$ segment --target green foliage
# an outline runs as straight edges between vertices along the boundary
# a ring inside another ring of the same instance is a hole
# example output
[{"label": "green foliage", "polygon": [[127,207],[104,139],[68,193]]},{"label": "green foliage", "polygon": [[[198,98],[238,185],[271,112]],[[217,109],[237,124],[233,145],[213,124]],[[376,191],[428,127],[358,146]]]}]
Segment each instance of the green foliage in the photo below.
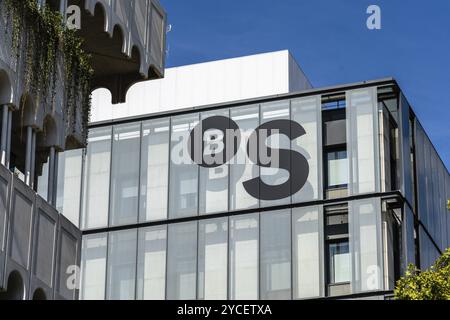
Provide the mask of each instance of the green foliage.
[{"label": "green foliage", "polygon": [[48,6],[39,8],[36,0],[5,0],[8,21],[12,22],[12,34],[11,34],[13,50],[18,61],[24,63],[25,90],[31,92],[36,99],[36,109],[43,103],[49,103],[54,108],[56,89],[58,78],[58,61],[64,62],[64,77],[65,89],[65,103],[64,110],[68,127],[74,129],[76,121],[76,113],[77,107],[82,108],[82,120],[83,139],[87,139],[87,125],[89,120],[91,103],[90,99],[91,81],[93,73],[90,63],[90,56],[82,50],[83,41],[74,30],[69,30],[63,23],[63,18],[60,13],[52,10]]},{"label": "green foliage", "polygon": [[431,268],[425,271],[420,271],[412,264],[409,266],[405,276],[398,281],[394,293],[396,299],[401,300],[450,300],[450,247],[435,263]]}]

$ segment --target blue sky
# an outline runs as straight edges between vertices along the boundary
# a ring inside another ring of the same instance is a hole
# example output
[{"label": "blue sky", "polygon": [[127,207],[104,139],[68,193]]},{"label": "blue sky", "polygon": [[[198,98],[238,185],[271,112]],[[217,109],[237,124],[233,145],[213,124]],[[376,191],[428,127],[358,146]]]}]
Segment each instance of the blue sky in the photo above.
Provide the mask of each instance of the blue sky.
[{"label": "blue sky", "polygon": [[[446,0],[368,0],[189,0],[160,0],[169,15],[169,22],[173,27],[168,37],[168,51],[167,67],[189,64],[285,49],[289,49],[315,87],[367,80],[391,76],[396,78],[447,167],[450,167],[450,1]],[[366,8],[372,4],[380,5],[382,15],[382,30],[368,30],[366,26]]]}]

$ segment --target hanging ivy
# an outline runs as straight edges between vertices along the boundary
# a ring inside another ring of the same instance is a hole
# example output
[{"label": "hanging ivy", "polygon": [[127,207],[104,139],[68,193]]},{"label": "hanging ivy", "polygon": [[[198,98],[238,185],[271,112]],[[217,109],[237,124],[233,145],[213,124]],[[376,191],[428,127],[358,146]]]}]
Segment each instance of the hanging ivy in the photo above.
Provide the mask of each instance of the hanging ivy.
[{"label": "hanging ivy", "polygon": [[24,70],[25,89],[34,95],[36,99],[36,108],[40,107],[42,103],[50,103],[54,108],[58,77],[58,61],[64,62],[64,81],[65,85],[64,110],[67,126],[72,130],[76,130],[75,126],[77,122],[77,108],[81,108],[81,118],[83,142],[87,140],[87,127],[90,115],[91,101],[90,94],[93,71],[90,64],[90,56],[82,50],[83,41],[77,34],[75,30],[69,30],[63,23],[63,18],[60,13],[53,10],[46,6],[39,8],[37,0],[5,0],[7,21],[13,25],[5,30],[11,29],[12,50],[16,57],[17,61],[24,63]]}]

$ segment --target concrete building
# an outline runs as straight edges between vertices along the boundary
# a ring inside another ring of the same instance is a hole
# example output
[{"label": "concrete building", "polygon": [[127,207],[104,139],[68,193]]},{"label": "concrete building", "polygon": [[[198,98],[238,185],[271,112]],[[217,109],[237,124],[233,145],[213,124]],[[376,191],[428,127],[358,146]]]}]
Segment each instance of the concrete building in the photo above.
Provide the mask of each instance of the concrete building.
[{"label": "concrete building", "polygon": [[[71,279],[80,263],[81,247],[81,231],[56,210],[58,174],[62,168],[57,165],[61,152],[69,153],[86,146],[85,135],[87,129],[82,120],[86,117],[81,106],[82,97],[74,104],[72,113],[68,113],[68,84],[63,70],[68,58],[60,47],[54,60],[56,71],[47,82],[54,81],[55,97],[42,99],[37,92],[48,83],[36,83],[35,79],[28,79],[30,64],[39,53],[31,49],[27,16],[15,17],[11,10],[29,2],[13,1],[0,1],[0,104],[2,115],[1,119],[0,212],[0,299],[78,299],[78,288],[75,281]],[[128,87],[139,81],[160,78],[164,75],[166,13],[156,0],[125,1],[109,0],[36,0],[36,5],[42,10],[46,6],[52,10],[58,11],[66,18],[79,9],[81,26],[77,33],[84,41],[83,49],[92,55],[93,80],[92,88],[105,87],[110,90],[113,102],[124,101]],[[13,22],[15,18],[24,20]]]},{"label": "concrete building", "polygon": [[[87,151],[77,150],[60,154],[59,163],[57,208],[83,230],[81,299],[279,299],[346,298],[383,299],[391,295],[396,281],[410,262],[426,269],[450,244],[450,213],[446,203],[450,196],[450,175],[394,78],[314,89],[287,50],[272,53],[167,69],[165,79],[139,83],[130,89],[125,103],[111,105],[111,94],[104,90],[93,92],[94,107]],[[249,151],[252,137],[263,137],[258,149],[281,155],[278,164],[264,162]],[[212,146],[212,156],[226,155],[225,164],[212,165],[205,162],[205,146]],[[238,148],[228,156],[225,151],[226,128],[237,132],[233,139]],[[201,158],[196,158],[188,148],[192,141],[201,145]],[[203,124],[199,142],[193,132]]]}]

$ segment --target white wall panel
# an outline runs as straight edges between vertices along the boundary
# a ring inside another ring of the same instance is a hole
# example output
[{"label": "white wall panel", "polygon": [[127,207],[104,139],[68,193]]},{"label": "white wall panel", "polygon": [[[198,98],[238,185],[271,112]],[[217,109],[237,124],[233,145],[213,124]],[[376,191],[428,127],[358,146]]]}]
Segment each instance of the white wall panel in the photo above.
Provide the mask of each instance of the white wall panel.
[{"label": "white wall panel", "polygon": [[111,105],[111,94],[105,89],[99,89],[93,92],[92,114],[91,121],[95,122],[122,118],[193,107],[288,93],[307,89],[311,87],[305,76],[287,50],[191,65],[166,69],[165,79],[142,82],[135,85],[128,91],[126,103]]}]

